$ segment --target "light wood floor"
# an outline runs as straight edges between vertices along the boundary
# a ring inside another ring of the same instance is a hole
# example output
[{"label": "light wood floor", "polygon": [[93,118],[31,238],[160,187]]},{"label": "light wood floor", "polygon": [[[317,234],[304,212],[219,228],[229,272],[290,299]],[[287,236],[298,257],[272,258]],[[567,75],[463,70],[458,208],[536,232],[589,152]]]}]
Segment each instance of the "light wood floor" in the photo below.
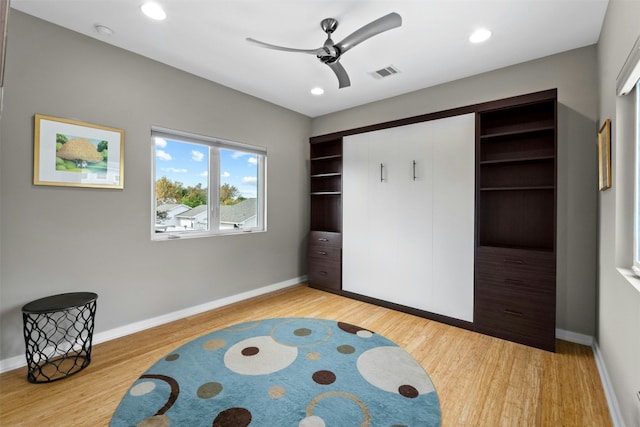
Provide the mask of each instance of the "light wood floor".
[{"label": "light wood floor", "polygon": [[[0,426],[106,426],[122,397],[134,381],[156,361],[177,347],[197,337],[226,326],[246,321],[274,317],[316,317],[343,321],[361,326],[383,335],[401,346],[414,356],[431,376],[440,398],[443,415],[443,426],[580,426],[606,427],[611,425],[608,409],[591,348],[562,341],[557,341],[557,354],[546,352],[316,290],[299,286],[225,307],[94,346],[91,365],[76,375],[50,384],[29,384],[26,379],[26,367],[0,375]],[[96,322],[100,322],[100,306]]]}]

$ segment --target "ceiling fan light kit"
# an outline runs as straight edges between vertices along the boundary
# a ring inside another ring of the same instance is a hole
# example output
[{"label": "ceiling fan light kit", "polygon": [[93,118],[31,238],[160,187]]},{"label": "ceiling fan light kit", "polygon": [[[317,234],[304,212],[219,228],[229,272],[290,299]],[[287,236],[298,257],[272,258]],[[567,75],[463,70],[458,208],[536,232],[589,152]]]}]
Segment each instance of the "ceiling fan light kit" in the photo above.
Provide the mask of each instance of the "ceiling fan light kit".
[{"label": "ceiling fan light kit", "polygon": [[320,61],[328,66],[334,73],[337,77],[340,89],[351,86],[349,75],[339,61],[342,55],[355,46],[374,36],[402,25],[402,19],[399,14],[392,12],[365,25],[349,35],[341,41],[335,44],[331,38],[331,34],[338,28],[338,21],[333,18],[327,18],[322,20],[320,24],[322,30],[326,33],[327,38],[322,47],[315,49],[300,49],[278,46],[259,41],[252,38],[247,38],[246,40],[261,47],[277,50],[292,52],[311,54],[315,55]]}]

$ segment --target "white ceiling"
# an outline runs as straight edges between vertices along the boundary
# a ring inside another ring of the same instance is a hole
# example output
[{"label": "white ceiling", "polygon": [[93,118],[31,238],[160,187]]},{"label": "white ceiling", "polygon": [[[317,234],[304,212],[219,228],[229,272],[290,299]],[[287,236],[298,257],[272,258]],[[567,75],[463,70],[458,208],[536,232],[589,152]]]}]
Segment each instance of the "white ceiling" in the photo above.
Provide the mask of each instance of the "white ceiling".
[{"label": "white ceiling", "polygon": [[[48,21],[309,116],[314,117],[526,61],[593,44],[598,40],[608,0],[155,0],[166,9],[167,20],[154,22],[142,14],[139,7],[144,0],[11,0],[11,7]],[[247,37],[282,46],[309,49],[321,47],[326,37],[320,26],[320,20],[331,16],[340,22],[332,38],[336,43],[362,26],[390,12],[398,12],[403,20],[402,26],[373,37],[345,53],[340,62],[351,77],[351,87],[339,89],[335,74],[312,55],[260,48],[245,41]],[[480,27],[487,27],[494,35],[485,43],[474,45],[468,42],[469,33]],[[390,65],[396,66],[400,73],[384,79],[374,77],[372,72]],[[115,32],[108,37],[95,31],[96,23],[107,26]],[[310,88],[320,86],[326,90],[323,96],[311,96]]]}]

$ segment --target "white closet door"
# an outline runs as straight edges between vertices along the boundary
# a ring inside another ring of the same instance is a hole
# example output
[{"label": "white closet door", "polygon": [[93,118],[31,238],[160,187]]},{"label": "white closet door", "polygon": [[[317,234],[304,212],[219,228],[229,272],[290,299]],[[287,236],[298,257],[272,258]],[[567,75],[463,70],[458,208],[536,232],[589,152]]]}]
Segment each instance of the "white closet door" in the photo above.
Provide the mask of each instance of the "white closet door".
[{"label": "white closet door", "polygon": [[[384,245],[380,243],[394,241],[395,234],[387,219],[393,216],[391,199],[393,194],[388,185],[388,170],[391,157],[384,155],[384,144],[386,137],[376,132],[347,137],[343,144],[343,265],[343,289],[348,291],[381,299],[386,299],[385,284],[389,282],[395,255],[390,245]],[[350,261],[344,263],[345,258]]]},{"label": "white closet door", "polygon": [[433,129],[432,136],[434,140],[433,163],[433,272],[434,306],[430,311],[466,321],[473,322],[474,278],[474,228],[475,139],[475,114],[468,114],[435,121],[441,123]]},{"label": "white closet door", "polygon": [[430,243],[432,239],[432,182],[430,172],[432,168],[433,146],[429,137],[432,125],[429,121],[411,125],[389,129],[387,150],[393,150],[397,160],[389,170],[389,183],[393,188],[394,196],[394,216],[390,220],[394,226],[395,237],[393,250],[395,255],[391,282],[388,289],[389,301],[418,309],[428,310],[433,297],[432,278],[432,249]]},{"label": "white closet door", "polygon": [[415,307],[417,301],[426,301],[431,298],[431,260],[430,247],[425,247],[423,242],[431,240],[431,217],[430,180],[421,178],[413,180],[413,161],[416,160],[416,172],[429,169],[431,154],[425,133],[426,123],[387,129],[346,137],[343,144],[343,289],[387,301]]}]

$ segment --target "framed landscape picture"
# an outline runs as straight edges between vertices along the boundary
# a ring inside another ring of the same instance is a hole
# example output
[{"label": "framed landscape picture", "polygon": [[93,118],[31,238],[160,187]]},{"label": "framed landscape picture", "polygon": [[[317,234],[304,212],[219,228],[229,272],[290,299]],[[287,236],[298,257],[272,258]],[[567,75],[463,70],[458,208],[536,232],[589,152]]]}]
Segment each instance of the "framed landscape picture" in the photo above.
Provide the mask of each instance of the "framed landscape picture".
[{"label": "framed landscape picture", "polygon": [[124,188],[123,174],[124,148],[124,130],[72,120],[36,114],[35,119],[34,152],[34,185],[65,186],[120,189]]}]

